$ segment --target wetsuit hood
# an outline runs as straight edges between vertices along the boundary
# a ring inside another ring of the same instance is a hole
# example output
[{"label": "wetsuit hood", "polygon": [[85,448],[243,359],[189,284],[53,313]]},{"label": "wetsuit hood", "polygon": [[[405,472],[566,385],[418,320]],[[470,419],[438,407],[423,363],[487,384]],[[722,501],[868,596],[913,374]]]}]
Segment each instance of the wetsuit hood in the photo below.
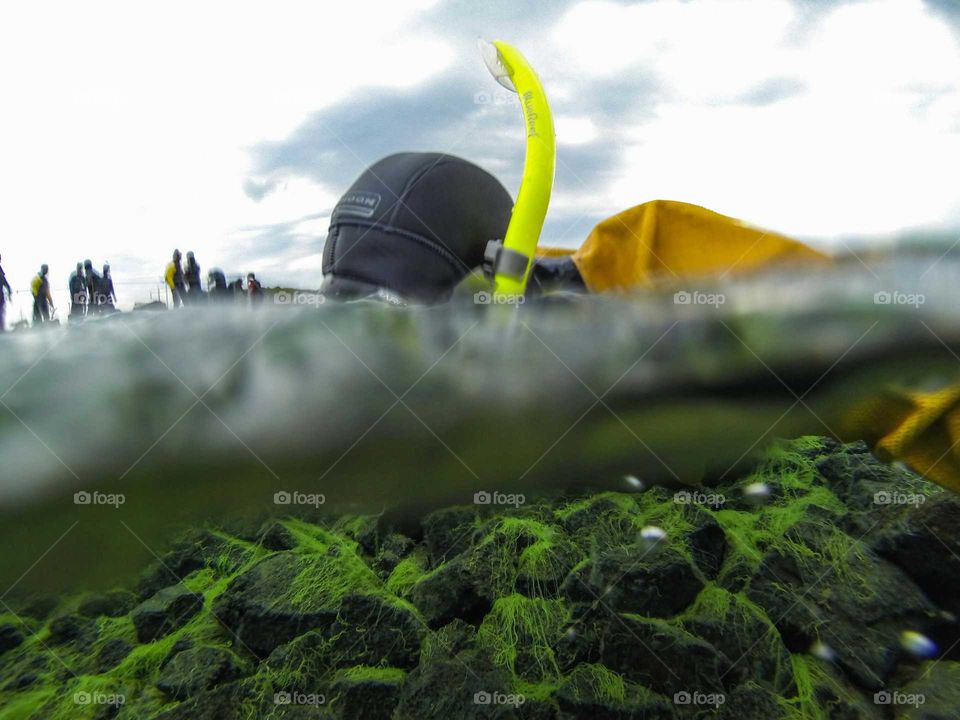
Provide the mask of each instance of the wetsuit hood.
[{"label": "wetsuit hood", "polygon": [[430,303],[447,301],[458,282],[482,263],[487,241],[502,238],[508,226],[513,203],[509,194],[496,178],[477,166],[458,157],[436,153],[400,153],[382,159],[363,172],[335,206],[323,253],[324,295],[342,299],[352,299],[385,293],[411,302]]}]

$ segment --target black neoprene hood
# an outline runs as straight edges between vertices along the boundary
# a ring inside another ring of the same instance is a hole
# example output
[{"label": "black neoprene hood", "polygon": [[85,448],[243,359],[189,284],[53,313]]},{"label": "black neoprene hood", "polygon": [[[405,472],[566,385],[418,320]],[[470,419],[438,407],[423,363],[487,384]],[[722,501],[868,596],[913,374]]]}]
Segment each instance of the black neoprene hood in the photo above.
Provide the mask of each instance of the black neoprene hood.
[{"label": "black neoprene hood", "polygon": [[401,153],[386,157],[365,170],[339,201],[334,210],[323,253],[324,294],[349,300],[384,290],[403,299],[423,303],[447,301],[456,285],[472,270],[482,264],[486,242],[504,237],[514,203],[506,190],[494,176],[470,162],[454,156],[436,153]]}]

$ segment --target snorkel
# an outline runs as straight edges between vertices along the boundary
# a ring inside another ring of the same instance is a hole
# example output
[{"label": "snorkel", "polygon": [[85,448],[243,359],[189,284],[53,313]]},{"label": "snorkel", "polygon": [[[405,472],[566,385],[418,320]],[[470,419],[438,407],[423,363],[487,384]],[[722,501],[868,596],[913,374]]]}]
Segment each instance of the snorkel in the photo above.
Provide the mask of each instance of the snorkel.
[{"label": "snorkel", "polygon": [[486,260],[493,277],[495,296],[522,296],[525,292],[528,278],[549,204],[555,174],[556,152],[555,135],[552,115],[545,92],[536,73],[520,52],[510,45],[501,41],[487,42],[480,40],[479,45],[484,61],[494,78],[505,88],[519,95],[526,131],[526,150],[522,182],[503,243],[492,243],[487,249]]}]

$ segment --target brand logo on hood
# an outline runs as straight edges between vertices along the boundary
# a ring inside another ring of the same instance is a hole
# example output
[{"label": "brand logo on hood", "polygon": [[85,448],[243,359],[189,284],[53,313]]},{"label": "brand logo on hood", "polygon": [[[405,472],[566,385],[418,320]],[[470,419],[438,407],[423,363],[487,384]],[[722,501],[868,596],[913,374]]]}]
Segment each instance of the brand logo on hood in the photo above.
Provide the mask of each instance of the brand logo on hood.
[{"label": "brand logo on hood", "polygon": [[344,196],[336,206],[334,215],[349,215],[367,218],[372,217],[381,201],[381,195],[378,193],[359,191],[354,192],[350,192]]}]

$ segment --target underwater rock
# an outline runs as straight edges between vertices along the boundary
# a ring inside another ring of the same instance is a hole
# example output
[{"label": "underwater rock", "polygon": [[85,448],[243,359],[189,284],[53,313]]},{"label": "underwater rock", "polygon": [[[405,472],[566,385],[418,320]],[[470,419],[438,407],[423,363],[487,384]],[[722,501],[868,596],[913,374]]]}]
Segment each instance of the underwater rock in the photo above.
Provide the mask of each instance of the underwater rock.
[{"label": "underwater rock", "polygon": [[256,535],[256,542],[270,550],[276,551],[291,550],[296,547],[296,540],[291,532],[277,520],[268,520],[261,526]]},{"label": "underwater rock", "polygon": [[332,667],[341,667],[382,664],[393,668],[409,668],[416,665],[420,651],[420,637],[426,629],[422,620],[418,619],[412,606],[400,600],[387,601],[383,596],[354,594],[344,597],[336,618],[330,629],[330,654]]},{"label": "underwater rock", "polygon": [[682,620],[682,627],[690,633],[709,642],[726,657],[729,663],[723,670],[721,679],[726,686],[749,682],[781,695],[789,696],[796,692],[790,653],[773,624],[764,612],[744,595],[733,594],[719,588],[713,588],[701,594],[696,604]]},{"label": "underwater rock", "polygon": [[24,636],[13,623],[5,622],[0,625],[0,655],[17,647],[22,644],[24,640]]},{"label": "underwater rock", "polygon": [[358,666],[338,673],[331,683],[329,700],[333,709],[333,716],[339,720],[390,720],[398,702],[401,686],[405,676],[404,671],[388,667],[372,667]]},{"label": "underwater rock", "polygon": [[157,688],[175,700],[184,700],[201,692],[238,678],[245,674],[241,663],[234,653],[224,648],[208,646],[201,646],[178,653],[163,669],[156,683]]},{"label": "underwater rock", "polygon": [[267,557],[233,579],[215,602],[213,611],[218,620],[238,638],[246,648],[259,657],[265,658],[278,646],[312,629],[329,627],[335,621],[342,597],[353,591],[372,590],[380,584],[379,580],[347,544],[327,544],[321,542],[316,552],[305,554],[283,552]]},{"label": "underwater rock", "polygon": [[960,497],[954,494],[942,493],[925,501],[904,517],[884,528],[875,546],[879,553],[897,565],[919,585],[930,598],[940,606],[955,614],[960,614]]},{"label": "underwater rock", "polygon": [[142,643],[151,642],[181,627],[203,608],[204,599],[201,594],[193,592],[183,585],[179,584],[164,588],[132,610],[130,616],[136,631],[138,641]]},{"label": "underwater rock", "polygon": [[118,589],[101,594],[92,594],[84,598],[78,606],[78,613],[89,618],[104,617],[119,617],[125,615],[138,604],[137,596],[130,591]]},{"label": "underwater rock", "polygon": [[89,646],[96,639],[97,631],[96,623],[91,619],[72,614],[57,616],[48,624],[50,644],[55,646],[72,643],[76,643],[81,646]]},{"label": "underwater rock", "polygon": [[928,662],[920,666],[917,678],[903,686],[896,694],[888,691],[887,696],[891,703],[897,702],[897,719],[908,720],[955,720],[960,710],[960,663],[947,661],[940,662]]},{"label": "underwater rock", "polygon": [[894,668],[899,631],[906,618],[925,618],[935,612],[935,607],[900,569],[876,555],[869,547],[828,524],[817,521],[800,521],[787,530],[782,544],[765,555],[747,590],[747,596],[771,617],[791,651],[802,652],[819,638],[835,649],[838,663],[863,687],[870,690],[879,689]]},{"label": "underwater rock", "polygon": [[575,667],[555,694],[558,707],[564,717],[581,718],[588,717],[594,720],[626,720],[646,718],[668,718],[673,716],[673,706],[670,700],[643,688],[624,682],[620,676],[601,665],[584,663]]},{"label": "underwater rock", "polygon": [[435,629],[456,619],[478,623],[489,609],[492,603],[490,588],[478,587],[475,575],[462,558],[458,557],[445,563],[416,582],[409,591],[409,599],[421,613],[430,628]]},{"label": "underwater rock", "polygon": [[138,582],[137,591],[141,599],[149,598],[165,587],[178,583],[193,571],[206,567],[218,567],[222,569],[237,568],[244,557],[243,551],[212,530],[194,529],[177,541],[172,549],[151,565],[143,572]]},{"label": "underwater rock", "polygon": [[475,507],[457,506],[437,510],[426,515],[421,522],[423,531],[423,539],[432,567],[436,567],[444,561],[455,557],[471,546],[471,537],[477,522],[477,511]]},{"label": "underwater rock", "polygon": [[652,617],[671,617],[681,612],[690,605],[704,586],[704,582],[695,568],[690,558],[669,547],[648,551],[641,547],[636,546],[625,549],[616,548],[603,554],[570,575],[561,590],[571,601],[590,603],[596,601],[616,611],[635,613]]},{"label": "underwater rock", "polygon": [[109,638],[101,647],[95,659],[95,668],[98,673],[104,673],[115,667],[126,658],[133,649],[133,644],[122,638]]}]

